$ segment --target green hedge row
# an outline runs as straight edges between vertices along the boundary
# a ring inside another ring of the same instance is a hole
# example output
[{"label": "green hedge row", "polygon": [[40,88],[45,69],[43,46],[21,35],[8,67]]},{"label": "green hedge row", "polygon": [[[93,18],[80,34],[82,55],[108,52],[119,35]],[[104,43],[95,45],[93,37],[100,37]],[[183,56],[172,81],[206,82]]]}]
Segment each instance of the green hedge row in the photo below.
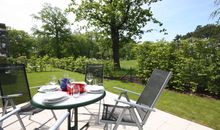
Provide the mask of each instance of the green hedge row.
[{"label": "green hedge row", "polygon": [[114,74],[113,69],[113,65],[112,61],[100,60],[98,60],[94,58],[79,57],[77,58],[72,57],[60,58],[62,59],[54,58],[50,58],[47,56],[41,57],[43,58],[32,57],[29,59],[28,59],[24,56],[20,56],[22,57],[14,58],[8,58],[7,61],[8,63],[21,64],[25,64],[27,67],[27,71],[30,72],[35,72],[50,71],[54,71],[54,68],[58,68],[76,72],[84,73],[86,64],[104,64],[105,67],[104,68],[105,77],[112,77]]},{"label": "green hedge row", "polygon": [[176,90],[181,92],[194,93],[199,93],[211,95],[220,97],[220,43],[211,42],[207,40],[190,39],[187,40],[169,43],[146,43],[137,47],[136,50],[137,54],[138,66],[138,72],[139,76],[143,79],[149,76],[154,68],[159,68],[164,70],[168,70],[173,72],[173,76],[168,88]]}]

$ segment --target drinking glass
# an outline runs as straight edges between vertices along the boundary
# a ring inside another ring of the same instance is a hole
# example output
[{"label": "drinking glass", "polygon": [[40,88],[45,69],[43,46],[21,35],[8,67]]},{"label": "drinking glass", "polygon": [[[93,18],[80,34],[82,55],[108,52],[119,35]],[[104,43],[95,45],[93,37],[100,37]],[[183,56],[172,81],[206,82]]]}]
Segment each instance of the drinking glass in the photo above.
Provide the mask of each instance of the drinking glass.
[{"label": "drinking glass", "polygon": [[73,92],[72,90],[73,94],[72,92],[73,96],[74,97],[76,98],[79,97],[80,93],[80,85],[76,84],[74,84],[73,87]]},{"label": "drinking glass", "polygon": [[49,84],[54,85],[56,84],[57,80],[56,76],[54,75],[51,76],[51,82],[50,80]]},{"label": "drinking glass", "polygon": [[93,79],[93,74],[91,73],[87,73],[86,78],[90,85],[91,85],[91,83]]}]

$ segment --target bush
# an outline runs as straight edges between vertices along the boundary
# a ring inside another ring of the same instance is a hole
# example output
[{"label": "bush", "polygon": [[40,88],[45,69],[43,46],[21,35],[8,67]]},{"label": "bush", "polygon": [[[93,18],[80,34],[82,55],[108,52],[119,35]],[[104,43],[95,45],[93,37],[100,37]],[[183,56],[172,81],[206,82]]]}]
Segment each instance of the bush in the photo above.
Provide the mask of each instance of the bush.
[{"label": "bush", "polygon": [[153,69],[157,68],[165,70],[172,71],[173,72],[173,76],[168,88],[176,90],[181,92],[198,93],[202,93],[216,96],[220,97],[220,89],[219,85],[220,77],[220,45],[219,43],[211,42],[207,40],[189,39],[183,41],[168,43],[146,43],[138,47],[136,51],[137,52],[138,70],[138,74],[143,80],[147,77],[149,77]]}]

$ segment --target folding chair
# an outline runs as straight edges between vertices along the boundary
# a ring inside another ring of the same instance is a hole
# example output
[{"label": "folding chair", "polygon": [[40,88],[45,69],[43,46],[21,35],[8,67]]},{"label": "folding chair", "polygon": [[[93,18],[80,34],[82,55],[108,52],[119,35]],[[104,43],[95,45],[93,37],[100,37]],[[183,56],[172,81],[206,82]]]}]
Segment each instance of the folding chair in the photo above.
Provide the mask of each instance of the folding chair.
[{"label": "folding chair", "polygon": [[[0,118],[0,122],[2,122],[6,119],[13,115],[16,115],[19,121],[21,121],[21,119],[18,113],[21,109],[22,108],[17,108],[13,110],[6,114],[1,117]],[[23,122],[20,122],[20,123],[22,127],[23,129],[24,127],[24,126]],[[0,130],[3,130],[2,126],[0,126]]]},{"label": "folding chair", "polygon": [[[88,84],[93,84],[91,85],[97,84],[95,85],[103,86],[104,74],[104,65],[102,64],[87,64],[85,70],[85,82]],[[99,106],[98,110],[99,109],[97,113],[95,111],[95,113],[90,110],[89,109],[89,108],[85,106],[84,108],[89,112],[87,113],[80,113],[86,115],[91,115],[90,122],[94,116],[95,117],[97,118],[95,122],[95,123],[99,124],[101,107],[102,105],[101,106],[102,102],[101,104],[102,101],[99,101]],[[89,77],[87,76],[89,73],[92,74],[92,82],[90,83],[87,78]],[[104,103],[104,98],[103,101]],[[88,126],[88,123],[87,124]]]},{"label": "folding chair", "polygon": [[[10,64],[0,64],[0,91],[2,102],[3,107],[2,108],[3,110],[2,115],[6,114],[9,107],[11,107],[14,109],[15,109],[17,104],[26,103],[25,105],[21,106],[21,110],[17,113],[20,115],[29,115],[29,119],[31,119],[31,115],[33,115],[42,111],[44,110],[42,109],[36,108],[32,106],[30,102],[31,98],[31,96],[29,86],[25,69],[25,65],[21,64],[14,64],[16,65]],[[41,127],[52,119],[54,118],[52,118],[50,119],[39,127],[40,128]],[[56,119],[55,113],[52,110],[53,117]],[[22,122],[20,119],[18,120],[21,122]],[[25,129],[24,126],[23,129]],[[10,106],[9,104],[10,102]]]},{"label": "folding chair", "polygon": [[[115,88],[122,91],[117,100],[114,101],[116,101],[115,105],[105,104],[104,105],[103,113],[102,117],[100,121],[106,124],[104,128],[106,129],[108,128],[108,124],[115,124],[113,130],[117,130],[118,126],[121,125],[136,126],[140,129],[138,130],[143,130],[143,126],[146,122],[152,110],[153,112],[154,110],[154,106],[160,95],[163,89],[164,89],[168,82],[171,77],[172,73],[156,69],[155,69],[149,79],[142,93],[138,94],[134,92],[119,88]],[[139,98],[136,102],[136,103],[131,102],[127,94],[127,93],[131,93],[139,96]],[[124,96],[126,100],[121,100],[122,96]],[[124,105],[119,105],[119,103],[123,104]]]}]

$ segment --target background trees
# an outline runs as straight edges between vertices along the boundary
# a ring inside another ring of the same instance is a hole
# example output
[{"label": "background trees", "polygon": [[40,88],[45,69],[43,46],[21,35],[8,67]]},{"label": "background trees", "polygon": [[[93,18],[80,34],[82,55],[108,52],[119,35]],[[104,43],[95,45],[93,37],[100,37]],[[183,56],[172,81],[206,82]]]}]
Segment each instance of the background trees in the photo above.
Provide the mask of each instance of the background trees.
[{"label": "background trees", "polygon": [[209,39],[216,40],[214,41],[220,40],[220,30],[219,32],[220,28],[220,25],[214,24],[209,24],[202,26],[200,25],[199,24],[193,32],[189,32],[186,34],[182,36],[181,35],[177,35],[175,39],[186,39],[194,37],[194,38]]},{"label": "background trees", "polygon": [[25,56],[28,58],[35,53],[36,46],[35,45],[36,42],[34,38],[32,37],[27,33],[25,31],[13,29],[12,28],[8,28],[7,33],[8,31],[8,38],[10,45],[10,56],[14,57]]},{"label": "background trees", "polygon": [[[119,55],[120,44],[121,44],[123,38],[130,39],[135,37],[133,36],[138,36],[140,37],[142,33],[143,35],[144,30],[142,30],[145,25],[150,22],[151,22],[155,23],[162,27],[162,23],[157,20],[157,19],[153,17],[153,14],[150,7],[151,4],[157,2],[157,0],[125,0],[121,1],[117,0],[82,0],[79,5],[73,1],[72,2],[69,6],[69,12],[73,12],[76,16],[76,20],[79,21],[84,20],[88,21],[88,24],[98,28],[102,32],[111,38],[112,46],[113,59],[115,68],[120,68]],[[165,31],[164,29],[160,31]]]},{"label": "background trees", "polygon": [[[56,7],[52,7],[51,5],[46,3],[43,7],[43,8],[37,15],[33,15],[33,18],[40,21],[42,25],[41,26],[40,28],[35,27],[34,29],[33,27],[34,34],[39,38],[37,39],[41,39],[39,44],[41,47],[45,47],[44,46],[48,48],[48,52],[53,56],[60,58],[64,56],[63,52],[61,51],[65,49],[63,45],[68,43],[71,33],[69,25],[69,22],[62,10]],[[46,37],[47,41],[45,43],[45,39]],[[44,45],[47,44],[49,45]]]}]

